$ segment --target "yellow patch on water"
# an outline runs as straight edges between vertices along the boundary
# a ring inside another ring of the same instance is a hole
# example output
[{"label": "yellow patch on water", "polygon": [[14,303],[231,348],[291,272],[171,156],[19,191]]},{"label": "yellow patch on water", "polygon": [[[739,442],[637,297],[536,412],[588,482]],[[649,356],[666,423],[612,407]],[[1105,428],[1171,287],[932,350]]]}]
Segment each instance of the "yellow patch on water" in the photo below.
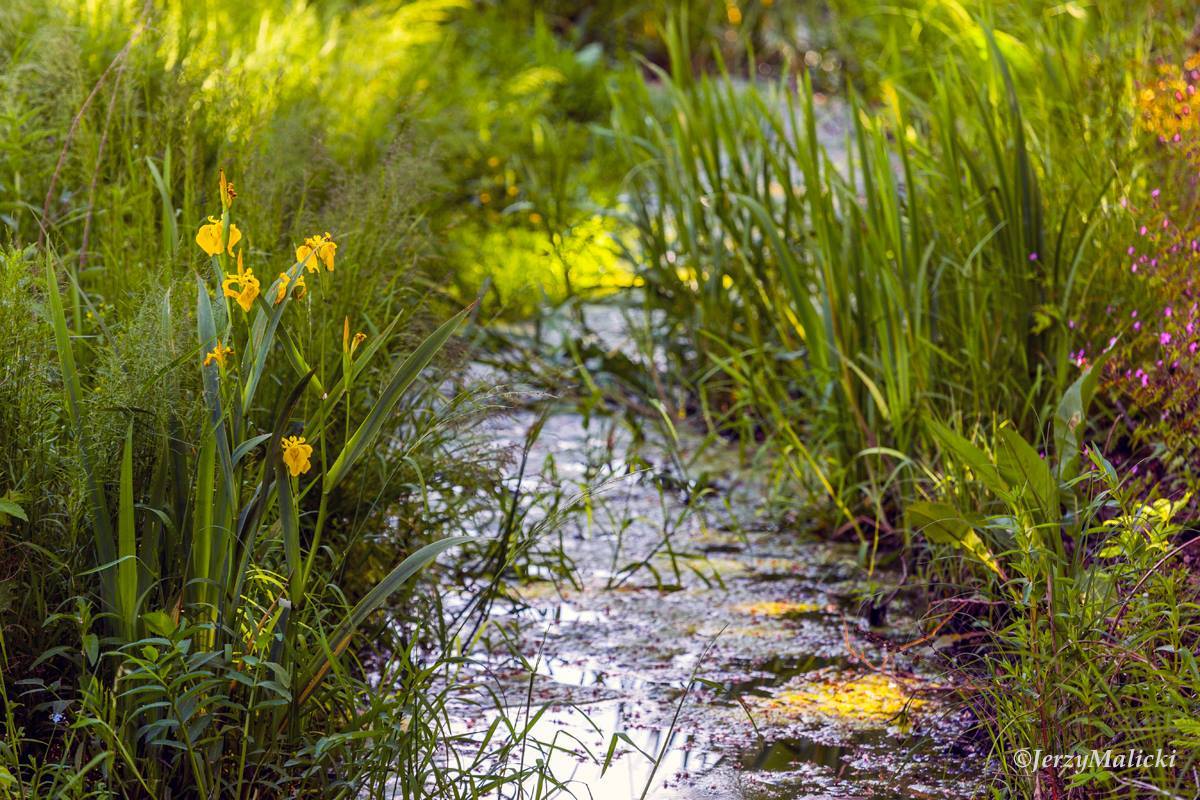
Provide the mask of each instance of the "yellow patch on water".
[{"label": "yellow patch on water", "polygon": [[733,609],[739,612],[756,616],[783,617],[819,611],[822,607],[813,603],[786,601],[758,601],[736,604]]},{"label": "yellow patch on water", "polygon": [[764,701],[764,711],[790,718],[815,715],[836,718],[848,722],[864,724],[884,724],[897,722],[901,715],[919,710],[927,702],[915,696],[901,683],[887,676],[871,673],[866,675],[850,676],[834,674],[814,681],[793,684],[771,699]]},{"label": "yellow patch on water", "polygon": [[525,602],[553,598],[557,599],[566,595],[566,591],[558,588],[553,581],[537,581],[511,586],[509,592]]},{"label": "yellow patch on water", "polygon": [[[674,564],[684,576],[698,574],[710,579],[717,577],[724,579],[747,574],[751,568],[744,562],[735,558],[716,556],[697,557],[690,555],[675,555]],[[652,560],[654,567],[665,577],[671,576],[673,572],[671,555],[659,552]]]}]

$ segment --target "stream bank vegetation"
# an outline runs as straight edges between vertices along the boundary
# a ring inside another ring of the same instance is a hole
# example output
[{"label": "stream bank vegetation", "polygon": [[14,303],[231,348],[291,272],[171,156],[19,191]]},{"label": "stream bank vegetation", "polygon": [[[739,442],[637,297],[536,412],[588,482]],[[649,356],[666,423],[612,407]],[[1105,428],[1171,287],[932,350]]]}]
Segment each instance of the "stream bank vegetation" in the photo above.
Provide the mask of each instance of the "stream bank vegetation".
[{"label": "stream bank vegetation", "polygon": [[[526,758],[529,732],[500,714],[482,738],[461,734],[447,710],[492,601],[530,573],[571,580],[571,566],[552,536],[559,516],[598,512],[590,494],[523,497],[524,460],[488,442],[482,421],[541,385],[581,410],[669,443],[683,425],[733,445],[767,480],[777,524],[855,542],[865,570],[899,564],[928,607],[923,637],[955,677],[996,768],[993,797],[1190,797],[1200,768],[1195,423],[1200,340],[1194,271],[1200,252],[1195,222],[1200,69],[1191,3],[902,2],[485,2],[425,0],[317,4],[32,0],[0,11],[0,672],[0,795],[17,797],[548,796],[560,787],[544,760]],[[1178,751],[1172,765],[1122,772],[1023,768],[1018,752]],[[587,330],[582,304],[614,298],[638,310],[632,345],[614,352]],[[664,559],[629,565],[675,587],[683,563],[664,531]],[[434,581],[471,586],[460,609],[445,606]],[[688,507],[716,491],[704,476],[679,488]],[[502,375],[489,387],[470,378],[481,361]],[[578,324],[553,340],[542,328],[565,315]],[[534,321],[534,338],[512,333],[519,320]]]}]

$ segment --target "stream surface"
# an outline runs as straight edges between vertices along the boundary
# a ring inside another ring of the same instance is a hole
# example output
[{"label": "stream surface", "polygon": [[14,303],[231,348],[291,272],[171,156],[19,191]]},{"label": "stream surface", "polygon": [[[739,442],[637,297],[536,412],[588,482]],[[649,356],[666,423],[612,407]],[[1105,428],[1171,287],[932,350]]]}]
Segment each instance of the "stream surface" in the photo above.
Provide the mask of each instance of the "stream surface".
[{"label": "stream surface", "polygon": [[[531,448],[520,490],[529,494],[593,490],[587,512],[568,515],[525,556],[528,566],[497,601],[472,653],[479,698],[463,697],[452,707],[456,727],[481,734],[500,712],[531,735],[522,757],[526,764],[542,759],[564,787],[556,796],[618,800],[641,797],[698,800],[705,798],[975,798],[984,794],[985,762],[964,733],[969,721],[947,677],[929,669],[928,648],[900,649],[921,636],[901,594],[890,604],[885,623],[873,629],[860,612],[868,577],[857,561],[857,545],[825,542],[769,522],[762,506],[763,489],[751,471],[739,467],[734,450],[680,430],[677,451],[635,439],[617,417],[580,414],[565,406],[549,415]],[[492,422],[487,437],[520,449],[537,417],[533,412],[520,412]],[[614,347],[624,347],[618,313],[602,307],[589,309],[588,325]],[[871,587],[897,584],[899,576],[876,572]],[[711,490],[697,500],[700,484]]]}]

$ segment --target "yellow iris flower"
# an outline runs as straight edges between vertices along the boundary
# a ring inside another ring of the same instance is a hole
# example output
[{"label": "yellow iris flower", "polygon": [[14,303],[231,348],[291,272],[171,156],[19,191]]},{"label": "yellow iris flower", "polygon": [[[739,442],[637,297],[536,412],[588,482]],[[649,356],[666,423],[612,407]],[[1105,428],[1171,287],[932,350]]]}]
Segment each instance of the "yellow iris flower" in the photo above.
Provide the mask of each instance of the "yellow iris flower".
[{"label": "yellow iris flower", "polygon": [[307,472],[311,469],[310,458],[314,449],[306,443],[304,437],[292,436],[283,438],[282,445],[282,458],[290,473],[294,477]]},{"label": "yellow iris flower", "polygon": [[260,291],[260,283],[257,277],[253,275],[253,269],[243,269],[241,254],[239,252],[237,265],[238,271],[237,275],[226,277],[223,282],[222,287],[225,296],[234,298],[244,311],[248,313],[251,309],[254,301]]},{"label": "yellow iris flower", "polygon": [[[207,224],[201,226],[196,236],[196,243],[210,256],[215,256],[221,254],[221,241],[222,225],[220,220],[210,216]],[[232,255],[234,246],[240,241],[242,235],[235,224],[231,224],[229,229],[227,249],[229,254]]]},{"label": "yellow iris flower", "polygon": [[208,366],[213,363],[217,363],[220,367],[224,368],[226,364],[226,359],[234,352],[232,348],[224,346],[219,341],[213,350],[207,353],[203,362],[203,366]]},{"label": "yellow iris flower", "polygon": [[219,172],[219,189],[223,208],[227,209],[232,206],[233,202],[237,195],[233,182],[227,181],[223,168]]},{"label": "yellow iris flower", "polygon": [[304,265],[309,272],[316,272],[319,268],[319,262],[323,262],[329,271],[333,272],[337,245],[332,239],[328,231],[324,234],[308,237],[303,244],[296,249],[296,262],[304,262],[311,254],[312,258]]},{"label": "yellow iris flower", "polygon": [[[280,273],[276,293],[275,304],[281,303],[286,296],[291,280],[287,273]],[[294,285],[293,294],[294,298],[298,300],[303,298],[306,292],[306,287],[303,275],[300,275],[297,279]]]},{"label": "yellow iris flower", "polygon": [[351,338],[350,331],[349,319],[348,316],[344,318],[343,335],[343,352],[353,354],[366,338],[366,334],[360,331],[356,333]]}]

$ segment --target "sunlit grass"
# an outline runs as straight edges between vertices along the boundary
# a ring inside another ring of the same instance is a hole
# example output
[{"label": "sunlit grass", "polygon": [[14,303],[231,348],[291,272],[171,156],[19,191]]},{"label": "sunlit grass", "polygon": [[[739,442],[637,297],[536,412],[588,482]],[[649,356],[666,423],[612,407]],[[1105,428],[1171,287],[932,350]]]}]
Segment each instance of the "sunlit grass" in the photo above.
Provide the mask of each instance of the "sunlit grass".
[{"label": "sunlit grass", "polygon": [[538,214],[528,226],[508,224],[498,220],[491,224],[472,224],[456,231],[456,245],[464,265],[457,273],[459,280],[471,290],[487,287],[498,307],[510,314],[529,315],[544,303],[557,304],[571,297],[602,299],[620,290],[638,285],[640,280],[624,259],[622,238],[631,235],[611,219],[593,216],[563,232],[551,232],[542,225]]}]

